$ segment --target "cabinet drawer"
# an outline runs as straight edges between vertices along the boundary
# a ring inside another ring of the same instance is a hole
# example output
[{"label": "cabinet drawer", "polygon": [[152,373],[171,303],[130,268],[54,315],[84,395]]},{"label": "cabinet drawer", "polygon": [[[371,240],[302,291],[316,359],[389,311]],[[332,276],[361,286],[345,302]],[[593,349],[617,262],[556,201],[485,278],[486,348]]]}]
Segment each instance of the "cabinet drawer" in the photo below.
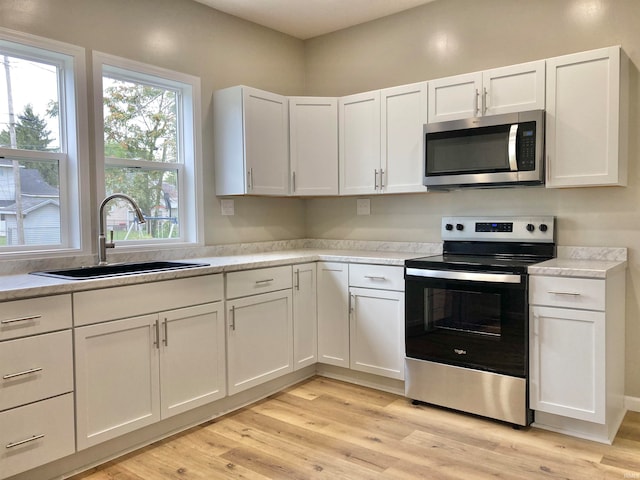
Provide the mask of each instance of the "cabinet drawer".
[{"label": "cabinet drawer", "polygon": [[290,288],[292,288],[292,266],[275,267],[227,273],[226,279],[227,295],[227,299],[237,298],[261,293],[265,293]]},{"label": "cabinet drawer", "polygon": [[0,413],[0,478],[5,478],[74,453],[75,449],[73,394],[67,394]]},{"label": "cabinet drawer", "polygon": [[533,305],[541,305],[592,310],[601,311],[605,311],[605,281],[598,279],[571,278],[567,277],[534,276],[530,276],[530,303]]},{"label": "cabinet drawer", "polygon": [[72,391],[73,384],[72,341],[71,330],[64,331],[8,341],[0,343],[0,411],[35,401]]},{"label": "cabinet drawer", "polygon": [[404,291],[404,271],[403,267],[375,265],[349,264],[349,285],[357,287]]},{"label": "cabinet drawer", "polygon": [[68,328],[72,327],[71,295],[59,295],[4,302],[0,303],[0,340],[4,340]]},{"label": "cabinet drawer", "polygon": [[78,326],[141,315],[219,301],[223,299],[223,279],[221,274],[216,274],[141,284],[124,286],[74,293],[74,325]]}]

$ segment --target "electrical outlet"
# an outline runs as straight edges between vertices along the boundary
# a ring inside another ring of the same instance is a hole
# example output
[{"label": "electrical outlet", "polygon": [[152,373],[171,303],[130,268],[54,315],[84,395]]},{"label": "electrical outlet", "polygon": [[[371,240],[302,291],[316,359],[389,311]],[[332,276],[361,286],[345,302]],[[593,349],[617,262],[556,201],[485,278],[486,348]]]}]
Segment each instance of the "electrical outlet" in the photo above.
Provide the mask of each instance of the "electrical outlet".
[{"label": "electrical outlet", "polygon": [[234,200],[232,199],[221,199],[221,214],[224,216],[231,216],[235,215],[235,209]]},{"label": "electrical outlet", "polygon": [[370,199],[357,199],[357,215],[370,215]]}]

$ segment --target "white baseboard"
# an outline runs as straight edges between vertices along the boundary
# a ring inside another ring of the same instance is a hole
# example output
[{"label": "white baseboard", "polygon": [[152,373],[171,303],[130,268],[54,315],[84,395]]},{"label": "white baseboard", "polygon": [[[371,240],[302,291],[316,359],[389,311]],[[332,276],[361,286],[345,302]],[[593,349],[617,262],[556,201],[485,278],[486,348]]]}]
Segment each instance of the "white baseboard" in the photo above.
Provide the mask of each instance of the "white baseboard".
[{"label": "white baseboard", "polygon": [[630,411],[639,412],[640,412],[640,397],[635,397],[625,396],[625,400],[624,404],[626,409]]}]

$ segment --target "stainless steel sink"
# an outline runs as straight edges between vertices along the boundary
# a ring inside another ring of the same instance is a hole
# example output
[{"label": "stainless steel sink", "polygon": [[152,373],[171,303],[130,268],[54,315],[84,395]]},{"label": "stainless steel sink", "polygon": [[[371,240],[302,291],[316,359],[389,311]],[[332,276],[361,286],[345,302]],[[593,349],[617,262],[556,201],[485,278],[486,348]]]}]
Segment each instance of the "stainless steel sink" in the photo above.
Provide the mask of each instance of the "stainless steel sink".
[{"label": "stainless steel sink", "polygon": [[68,269],[31,272],[31,274],[71,280],[92,279],[155,272],[200,267],[210,265],[203,263],[180,262],[168,261],[149,261],[151,262],[130,263],[126,263],[107,265],[101,265]]}]

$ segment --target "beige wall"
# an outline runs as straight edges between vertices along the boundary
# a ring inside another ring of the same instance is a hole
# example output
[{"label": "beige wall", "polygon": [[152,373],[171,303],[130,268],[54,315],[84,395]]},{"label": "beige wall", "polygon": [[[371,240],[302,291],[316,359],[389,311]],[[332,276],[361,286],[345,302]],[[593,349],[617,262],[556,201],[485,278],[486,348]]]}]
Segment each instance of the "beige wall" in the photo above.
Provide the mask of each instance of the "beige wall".
[{"label": "beige wall", "polygon": [[557,216],[559,245],[622,246],[630,248],[627,293],[626,394],[640,398],[640,267],[640,184],[638,180],[640,96],[637,67],[640,63],[640,0],[438,0],[422,7],[305,42],[307,93],[314,95],[342,95],[544,58],[613,45],[621,45],[632,61],[630,89],[629,187],[619,187],[552,190],[539,188],[459,191],[444,193],[371,197],[371,216],[356,216],[356,200],[352,198],[315,199],[307,201],[306,234],[311,237],[413,241],[440,241],[439,223],[442,215],[489,214],[551,214]]},{"label": "beige wall", "polygon": [[[300,200],[243,198],[236,200],[236,217],[221,217],[218,198],[214,194],[212,100],[213,90],[241,83],[283,94],[301,94],[304,88],[304,45],[301,41],[214,10],[190,0],[0,0],[0,26],[73,44],[86,48],[88,75],[91,69],[91,51],[95,50],[198,76],[201,80],[203,127],[203,171],[206,244],[215,244],[297,238],[304,237],[304,202]],[[95,159],[92,144],[89,162],[93,166]],[[90,118],[90,134],[93,139],[93,123]],[[93,204],[98,205],[92,192]],[[93,111],[90,101],[90,115]]]}]

